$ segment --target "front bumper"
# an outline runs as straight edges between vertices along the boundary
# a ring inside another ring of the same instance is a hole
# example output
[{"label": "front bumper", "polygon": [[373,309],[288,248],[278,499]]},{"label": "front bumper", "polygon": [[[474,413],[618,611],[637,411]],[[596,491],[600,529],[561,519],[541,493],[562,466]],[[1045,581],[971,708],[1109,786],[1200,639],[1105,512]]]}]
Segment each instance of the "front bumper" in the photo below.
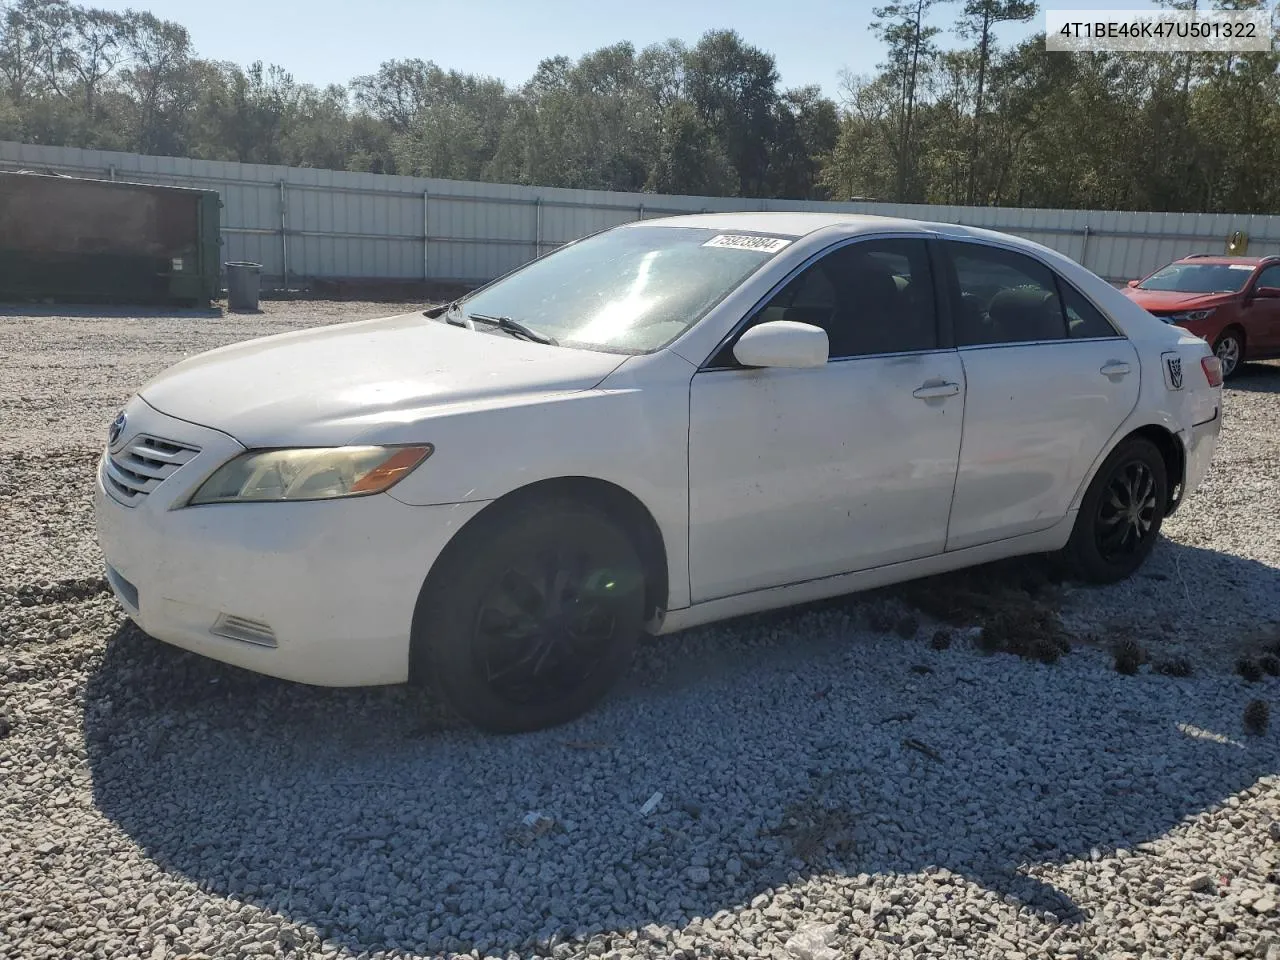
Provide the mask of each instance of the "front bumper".
[{"label": "front bumper", "polygon": [[408,678],[409,635],[415,603],[425,576],[451,536],[485,505],[480,503],[418,507],[405,505],[386,495],[323,502],[226,504],[174,509],[192,489],[240,447],[226,435],[164,416],[137,401],[129,407],[129,436],[143,433],[201,448],[200,453],[131,506],[112,493],[104,456],[96,480],[95,511],[98,536],[112,589],[133,620],[149,635],[193,652],[268,675],[324,686],[349,686],[405,682]]}]

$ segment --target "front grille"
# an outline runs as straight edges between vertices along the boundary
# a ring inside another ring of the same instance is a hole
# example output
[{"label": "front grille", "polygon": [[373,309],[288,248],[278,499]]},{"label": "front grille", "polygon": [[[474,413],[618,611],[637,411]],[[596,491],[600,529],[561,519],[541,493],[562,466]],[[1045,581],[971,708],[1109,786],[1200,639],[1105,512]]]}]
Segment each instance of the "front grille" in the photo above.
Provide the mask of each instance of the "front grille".
[{"label": "front grille", "polygon": [[166,479],[200,453],[199,448],[190,445],[139,434],[121,451],[109,453],[104,463],[104,475],[107,487],[124,504],[133,505],[152,492]]}]

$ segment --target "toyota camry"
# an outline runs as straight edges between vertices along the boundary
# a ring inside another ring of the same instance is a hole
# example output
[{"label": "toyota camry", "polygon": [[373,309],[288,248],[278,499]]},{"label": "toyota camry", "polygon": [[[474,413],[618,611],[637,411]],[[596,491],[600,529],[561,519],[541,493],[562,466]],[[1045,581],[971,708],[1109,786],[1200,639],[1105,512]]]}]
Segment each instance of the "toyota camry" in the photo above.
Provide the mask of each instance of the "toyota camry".
[{"label": "toyota camry", "polygon": [[839,214],[745,213],[678,217],[625,224],[566,245],[438,309],[251,340],[186,359],[146,384],[111,424],[97,479],[96,519],[110,585],[131,618],[152,637],[257,672],[318,685],[431,684],[465,718],[490,731],[523,731],[562,723],[590,709],[626,669],[639,637],[837,595],[1018,555],[1056,553],[1085,581],[1106,583],[1130,576],[1150,553],[1164,519],[1198,487],[1221,429],[1221,363],[1203,339],[1158,319],[1077,263],[1045,247],[1007,235],[952,225]]}]

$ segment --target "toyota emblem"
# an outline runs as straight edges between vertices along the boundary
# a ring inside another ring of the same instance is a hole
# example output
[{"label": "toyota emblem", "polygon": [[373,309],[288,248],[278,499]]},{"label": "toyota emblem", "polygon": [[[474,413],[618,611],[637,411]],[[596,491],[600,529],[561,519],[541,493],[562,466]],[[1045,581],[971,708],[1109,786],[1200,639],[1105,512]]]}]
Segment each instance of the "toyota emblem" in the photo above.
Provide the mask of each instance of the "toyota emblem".
[{"label": "toyota emblem", "polygon": [[126,415],[124,411],[120,411],[112,422],[109,428],[109,445],[114,447],[120,439],[124,432],[127,421]]}]

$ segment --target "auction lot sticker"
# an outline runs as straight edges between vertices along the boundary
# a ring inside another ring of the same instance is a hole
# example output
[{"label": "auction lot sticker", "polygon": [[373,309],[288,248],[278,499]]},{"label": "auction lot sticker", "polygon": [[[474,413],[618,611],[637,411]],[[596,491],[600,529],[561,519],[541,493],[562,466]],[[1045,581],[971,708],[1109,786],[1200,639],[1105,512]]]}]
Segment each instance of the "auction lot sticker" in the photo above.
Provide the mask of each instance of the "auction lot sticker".
[{"label": "auction lot sticker", "polygon": [[792,242],[788,239],[773,237],[745,235],[722,234],[714,237],[703,244],[704,247],[718,247],[738,249],[772,254],[781,250]]}]

